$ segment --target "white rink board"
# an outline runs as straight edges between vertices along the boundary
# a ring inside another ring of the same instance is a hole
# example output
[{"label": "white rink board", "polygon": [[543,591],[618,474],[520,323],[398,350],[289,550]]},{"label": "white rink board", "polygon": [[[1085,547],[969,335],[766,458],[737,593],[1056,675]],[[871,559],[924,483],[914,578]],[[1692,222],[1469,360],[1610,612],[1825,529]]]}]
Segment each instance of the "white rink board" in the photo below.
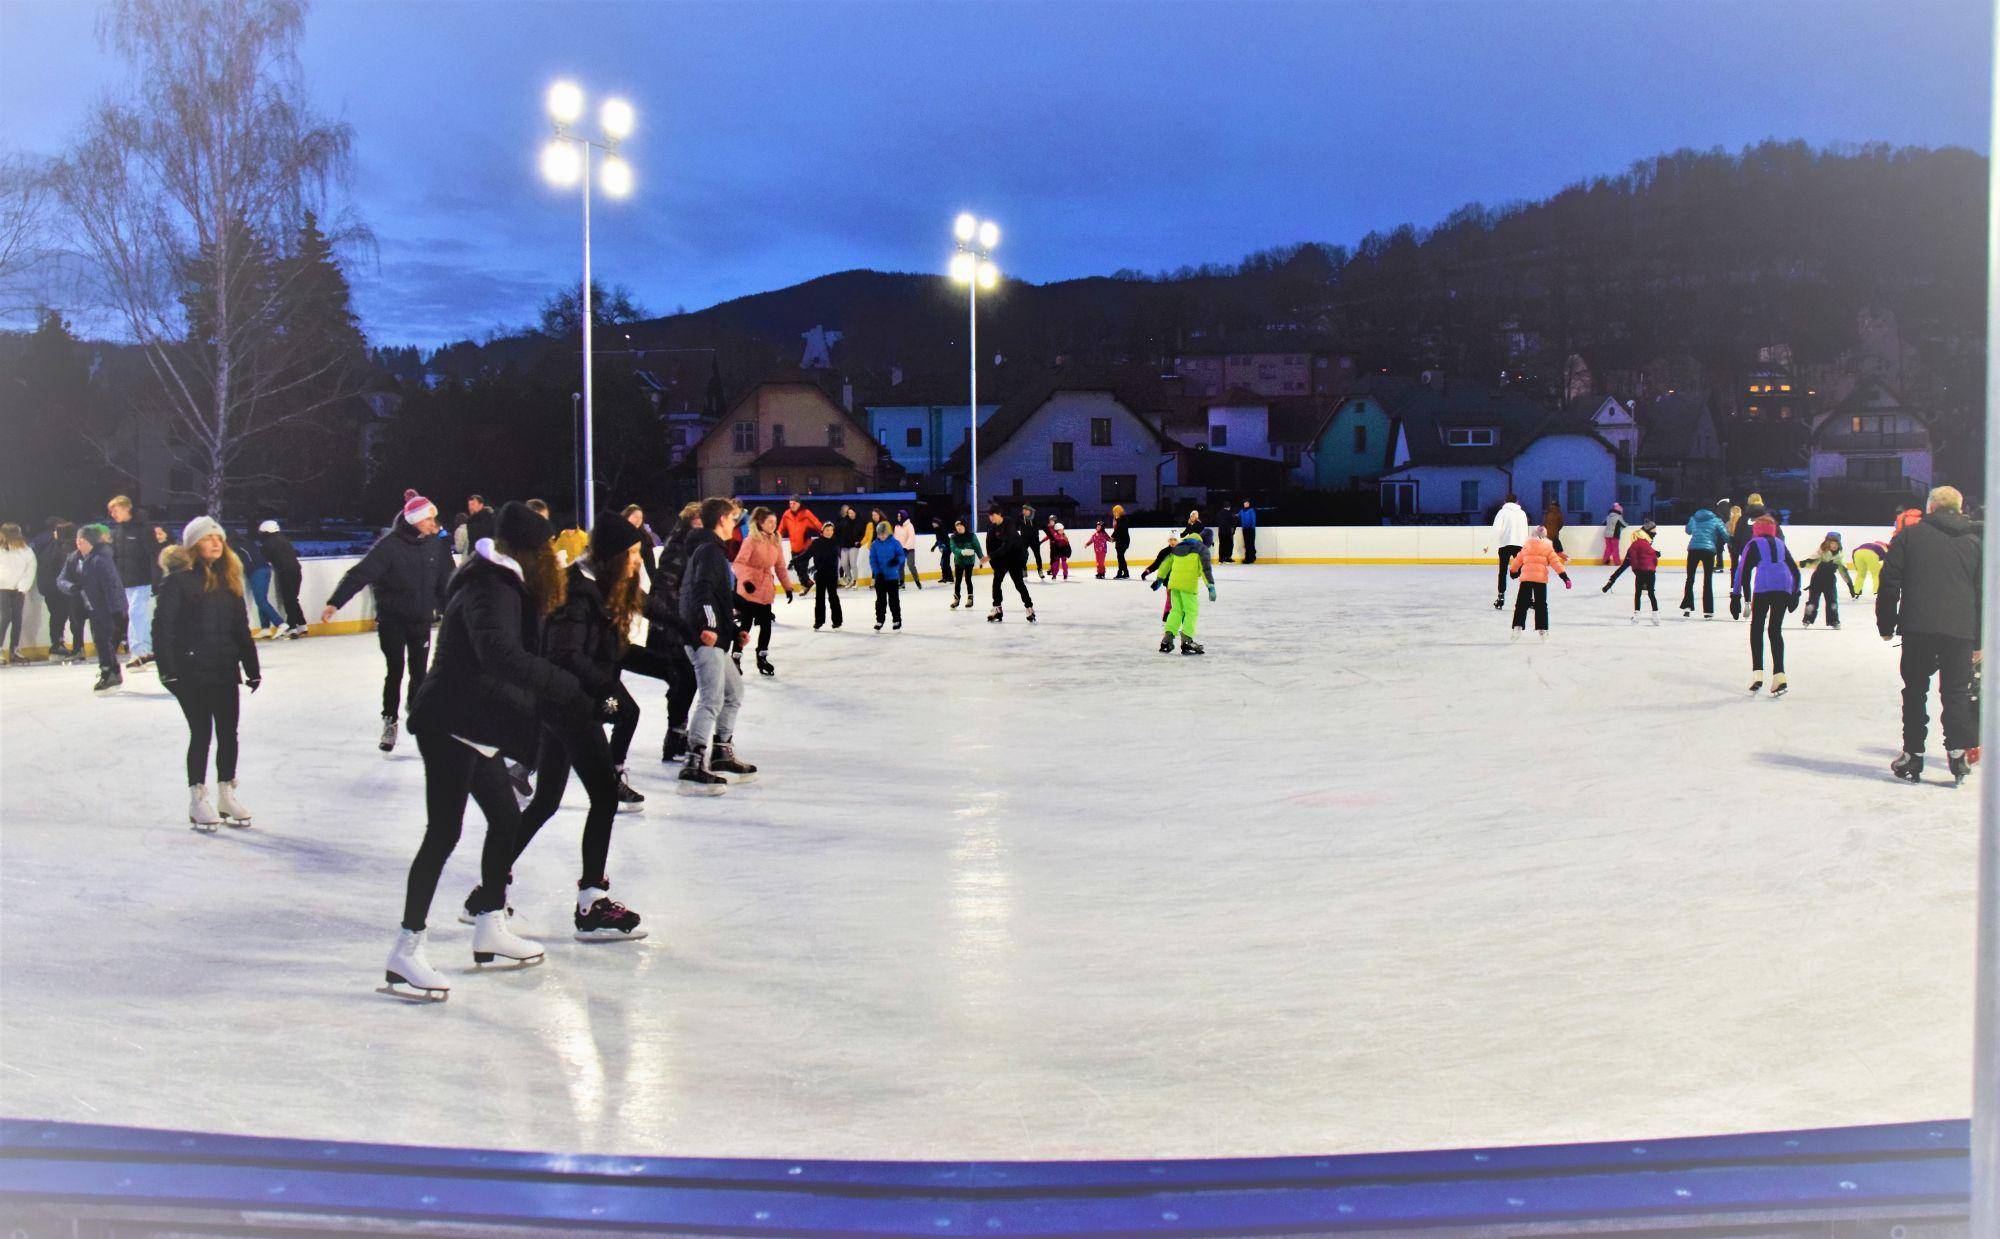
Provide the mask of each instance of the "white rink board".
[{"label": "white rink board", "polygon": [[852,590],[849,631],[813,633],[803,605],[778,606],[777,680],[753,682],[739,740],[765,781],[711,802],[676,798],[656,760],[661,723],[650,683],[633,767],[650,812],[620,819],[611,865],[615,888],[656,933],[647,944],[581,947],[566,938],[583,794],[577,787],[516,874],[523,928],[547,936],[551,962],[522,974],[474,975],[454,906],[475,877],[477,811],[433,908],[434,958],[454,975],[451,1002],[421,1009],[374,995],[421,824],[421,768],[408,742],[390,759],[373,750],[380,658],[365,635],[267,646],[266,688],[245,700],[243,790],[258,826],[205,838],[185,829],[180,714],[145,671],[118,697],[92,699],[89,668],[0,671],[0,1114],[276,1135],[628,1153],[897,1158],[1119,1157],[1310,1153],[1611,1139],[1929,1119],[1967,1112],[1976,794],[1889,780],[1898,709],[1894,653],[1856,608],[1843,632],[1792,632],[1790,699],[1746,700],[1744,625],[1669,619],[1634,629],[1594,568],[1553,600],[1555,640],[1510,644],[1480,568],[1222,567],[1220,603],[1202,609],[1203,660],[1155,654],[1159,596],[1134,583],[1035,584],[1043,623],[994,626],[906,588],[906,632],[873,635]]}]

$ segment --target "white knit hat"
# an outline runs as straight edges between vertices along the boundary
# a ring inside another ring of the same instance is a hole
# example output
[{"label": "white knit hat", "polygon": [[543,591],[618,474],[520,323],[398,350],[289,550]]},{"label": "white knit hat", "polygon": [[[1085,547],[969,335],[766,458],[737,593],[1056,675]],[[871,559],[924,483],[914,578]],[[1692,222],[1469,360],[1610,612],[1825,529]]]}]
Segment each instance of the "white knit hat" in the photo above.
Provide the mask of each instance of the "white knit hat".
[{"label": "white knit hat", "polygon": [[181,546],[191,549],[204,538],[210,535],[224,536],[225,544],[227,540],[222,526],[213,517],[202,515],[193,519],[185,526],[181,539]]},{"label": "white knit hat", "polygon": [[280,532],[280,525],[275,519],[268,519],[258,524],[257,531],[260,533],[275,533]]}]

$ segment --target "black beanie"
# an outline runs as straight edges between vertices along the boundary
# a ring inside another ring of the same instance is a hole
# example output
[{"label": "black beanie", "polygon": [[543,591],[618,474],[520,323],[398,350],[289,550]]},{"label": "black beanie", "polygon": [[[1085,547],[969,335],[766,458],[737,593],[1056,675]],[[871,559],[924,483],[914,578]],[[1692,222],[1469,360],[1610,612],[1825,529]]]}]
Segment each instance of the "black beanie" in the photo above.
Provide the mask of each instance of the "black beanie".
[{"label": "black beanie", "polygon": [[643,537],[642,531],[633,525],[621,514],[608,512],[599,515],[589,537],[590,556],[601,562],[609,562],[624,554]]},{"label": "black beanie", "polygon": [[548,520],[520,501],[509,501],[500,508],[497,520],[496,540],[512,550],[533,551],[552,539],[552,531]]}]

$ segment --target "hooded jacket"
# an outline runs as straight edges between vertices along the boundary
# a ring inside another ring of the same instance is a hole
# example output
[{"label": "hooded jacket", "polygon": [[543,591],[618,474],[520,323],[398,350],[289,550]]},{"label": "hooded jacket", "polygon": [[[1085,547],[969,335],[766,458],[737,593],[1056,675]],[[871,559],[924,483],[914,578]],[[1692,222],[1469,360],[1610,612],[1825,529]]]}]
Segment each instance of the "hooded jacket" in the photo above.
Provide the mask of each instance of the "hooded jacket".
[{"label": "hooded jacket", "polygon": [[869,557],[871,573],[875,581],[892,585],[899,584],[909,554],[895,537],[875,541],[869,548]]},{"label": "hooded jacket", "polygon": [[1714,552],[1719,550],[1728,542],[1729,534],[1725,522],[1711,510],[1704,508],[1693,514],[1686,523],[1685,530],[1689,537],[1689,549]]},{"label": "hooded jacket", "polygon": [[1510,562],[1510,573],[1516,573],[1522,581],[1546,584],[1551,574],[1562,574],[1567,558],[1556,551],[1550,539],[1531,537]]},{"label": "hooded jacket", "polygon": [[810,560],[814,583],[829,590],[838,590],[840,582],[839,572],[844,540],[834,522],[827,522],[809,545],[806,552]]},{"label": "hooded jacket", "polygon": [[211,571],[195,561],[185,568],[166,574],[157,589],[153,623],[153,643],[161,680],[193,684],[236,684],[243,678],[255,682],[261,676],[255,641],[251,635],[244,598],[218,581],[210,588]]},{"label": "hooded jacket", "polygon": [[272,569],[274,577],[289,589],[296,588],[302,580],[302,569],[299,557],[286,535],[278,531],[272,531],[259,535],[258,540],[265,558]]},{"label": "hooded jacket", "polygon": [[424,535],[399,516],[392,530],[380,538],[361,559],[345,572],[327,601],[328,606],[341,608],[364,588],[373,588],[376,613],[381,618],[410,623],[428,624],[432,615],[444,607],[452,568],[449,550],[442,539]]},{"label": "hooded jacket", "polygon": [[690,644],[698,644],[701,631],[714,631],[719,647],[732,648],[739,634],[735,606],[735,581],[722,541],[711,530],[690,530],[687,564],[680,588],[680,614],[683,625],[691,635]]},{"label": "hooded jacket", "polygon": [[1198,535],[1191,534],[1184,537],[1171,548],[1158,575],[1168,589],[1183,592],[1194,592],[1205,582],[1212,589],[1214,585],[1212,564],[1208,550]]},{"label": "hooded jacket", "polygon": [[1982,635],[1981,540],[1963,514],[1940,509],[1901,530],[1892,540],[1881,567],[1876,609],[1878,629],[1885,638],[1900,633],[1939,636],[1979,643]]},{"label": "hooded jacket", "polygon": [[1745,542],[1737,560],[1732,578],[1732,593],[1799,595],[1802,577],[1799,566],[1780,537],[1774,534],[1754,534]]},{"label": "hooded jacket", "polygon": [[1516,502],[1506,502],[1498,509],[1492,527],[1492,533],[1497,547],[1523,547],[1528,540],[1529,526],[1525,510]]},{"label": "hooded jacket", "polygon": [[540,647],[540,622],[518,567],[503,559],[488,540],[450,579],[434,658],[408,717],[413,734],[450,736],[497,749],[519,761],[532,762],[538,749],[542,719],[588,720],[591,708],[576,677],[533,652]]},{"label": "hooded jacket", "polygon": [[95,544],[88,555],[72,558],[76,568],[72,574],[67,563],[58,584],[73,597],[81,597],[93,617],[102,620],[127,614],[128,606],[123,583],[115,563],[115,555],[109,542]]},{"label": "hooded jacket", "polygon": [[1623,558],[1622,565],[1635,571],[1653,572],[1657,570],[1660,556],[1648,535],[1642,531],[1634,534]]},{"label": "hooded jacket", "polygon": [[997,571],[1024,564],[1027,556],[1026,545],[1020,529],[1014,522],[1003,518],[999,526],[988,524],[986,542],[986,557]]},{"label": "hooded jacket", "polygon": [[949,535],[949,550],[956,564],[970,567],[977,562],[981,556],[979,543],[971,532],[960,533],[954,529]]}]

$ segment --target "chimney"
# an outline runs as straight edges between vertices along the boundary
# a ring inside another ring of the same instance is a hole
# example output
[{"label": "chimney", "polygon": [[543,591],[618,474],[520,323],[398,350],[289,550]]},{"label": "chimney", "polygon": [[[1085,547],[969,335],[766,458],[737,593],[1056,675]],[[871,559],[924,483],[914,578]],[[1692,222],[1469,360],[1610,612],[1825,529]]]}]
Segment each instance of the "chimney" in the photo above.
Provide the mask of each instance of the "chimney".
[{"label": "chimney", "polygon": [[904,378],[904,371],[900,364],[892,364],[890,379],[890,384],[892,387],[900,385]]},{"label": "chimney", "polygon": [[842,404],[846,411],[852,414],[854,407],[854,399],[853,386],[851,380],[844,379],[842,386]]}]

